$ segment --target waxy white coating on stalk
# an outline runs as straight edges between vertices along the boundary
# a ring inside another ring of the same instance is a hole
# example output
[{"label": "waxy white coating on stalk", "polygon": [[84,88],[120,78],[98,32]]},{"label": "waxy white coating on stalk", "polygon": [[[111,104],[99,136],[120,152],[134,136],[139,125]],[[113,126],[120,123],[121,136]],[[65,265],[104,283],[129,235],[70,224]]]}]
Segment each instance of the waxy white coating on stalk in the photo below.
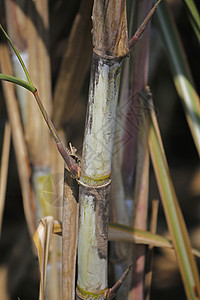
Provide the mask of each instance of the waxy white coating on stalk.
[{"label": "waxy white coating on stalk", "polygon": [[[96,224],[93,197],[89,195],[89,196],[85,195],[85,199],[82,199],[82,202],[84,202],[80,209],[81,221],[79,231],[79,239],[78,248],[79,246],[78,263],[79,268],[78,277],[78,286],[85,291],[93,289],[94,293],[94,286],[99,290],[104,290],[107,286],[107,261],[104,259],[100,259],[97,250],[97,243],[95,231]],[[98,275],[101,274],[101,276]]]},{"label": "waxy white coating on stalk", "polygon": [[83,159],[82,164],[83,176],[93,179],[102,179],[109,176],[111,171],[111,159],[112,153],[114,132],[115,126],[116,110],[119,88],[120,73],[121,63],[115,61],[98,58],[98,59],[93,58],[94,62],[94,68],[90,84],[89,106],[85,137],[83,148]]},{"label": "waxy white coating on stalk", "polygon": [[121,60],[110,60],[101,58],[94,53],[93,59],[90,86],[88,110],[83,148],[81,177],[80,180],[80,218],[78,246],[78,280],[77,284],[78,290],[83,298],[92,299],[104,299],[103,293],[107,287],[107,243],[108,209],[108,197],[110,189],[110,185],[111,161],[113,145],[116,114],[116,109],[118,97],[121,65]]}]

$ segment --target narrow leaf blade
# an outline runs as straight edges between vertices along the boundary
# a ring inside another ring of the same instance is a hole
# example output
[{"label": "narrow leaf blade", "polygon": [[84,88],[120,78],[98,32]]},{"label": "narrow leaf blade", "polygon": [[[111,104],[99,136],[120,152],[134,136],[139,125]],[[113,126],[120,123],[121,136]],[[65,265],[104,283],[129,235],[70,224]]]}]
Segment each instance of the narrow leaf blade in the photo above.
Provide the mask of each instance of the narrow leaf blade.
[{"label": "narrow leaf blade", "polygon": [[20,63],[26,75],[28,81],[31,87],[32,86],[33,88],[33,84],[29,75],[26,67],[18,51],[15,47],[11,40],[3,28],[1,24],[0,23],[0,28],[5,36],[9,43],[16,55],[19,60]]},{"label": "narrow leaf blade", "polygon": [[[157,181],[167,221],[168,226],[171,234],[177,257],[180,271],[183,281],[186,293],[189,299],[195,299],[200,295],[200,291],[199,278],[197,269],[196,264],[193,257],[188,234],[187,230],[181,211],[175,192],[170,176],[162,142],[156,118],[155,114],[151,110],[149,121],[149,144],[150,152]],[[153,107],[152,101],[150,99],[150,106]]]},{"label": "narrow leaf blade", "polygon": [[159,5],[157,12],[157,20],[159,27],[163,40],[168,58],[170,63],[175,85],[180,98],[184,107],[185,113],[197,150],[200,156],[200,102],[191,77],[188,64],[185,58],[185,56],[181,42],[174,22],[164,2]]}]

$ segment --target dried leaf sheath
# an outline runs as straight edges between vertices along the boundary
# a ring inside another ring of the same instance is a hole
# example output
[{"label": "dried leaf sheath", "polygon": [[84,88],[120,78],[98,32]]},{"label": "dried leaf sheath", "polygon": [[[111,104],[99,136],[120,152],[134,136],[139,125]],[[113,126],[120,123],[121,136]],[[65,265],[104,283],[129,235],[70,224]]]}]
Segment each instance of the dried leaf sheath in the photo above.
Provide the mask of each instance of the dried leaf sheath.
[{"label": "dried leaf sheath", "polygon": [[5,124],[4,134],[2,150],[1,158],[0,171],[0,236],[1,238],[2,225],[4,208],[5,204],[6,192],[7,182],[7,178],[9,162],[10,149],[11,135],[11,127],[9,122],[7,121]]},{"label": "dried leaf sheath", "polygon": [[69,172],[65,169],[64,181],[63,204],[63,219],[62,242],[62,300],[71,300],[75,299],[75,282],[76,260],[77,249],[78,227],[78,202],[77,204],[78,196],[78,185],[76,181],[70,177]]},{"label": "dried leaf sheath", "polygon": [[102,57],[110,57],[110,58],[126,56],[129,52],[128,39],[127,27],[126,12],[126,1],[120,0],[108,0],[104,1],[94,1],[93,14],[92,21],[93,19],[93,40],[94,52],[98,53]]}]

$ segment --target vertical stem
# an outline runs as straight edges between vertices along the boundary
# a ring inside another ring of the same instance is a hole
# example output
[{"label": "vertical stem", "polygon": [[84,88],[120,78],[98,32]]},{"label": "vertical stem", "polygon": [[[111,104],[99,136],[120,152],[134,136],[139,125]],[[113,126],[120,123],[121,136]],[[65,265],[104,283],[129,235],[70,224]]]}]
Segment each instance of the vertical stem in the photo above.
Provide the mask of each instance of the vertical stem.
[{"label": "vertical stem", "polygon": [[[35,226],[35,208],[33,198],[33,192],[30,183],[30,164],[24,137],[23,132],[17,101],[15,94],[15,90],[13,85],[6,82],[2,82],[4,92],[6,105],[11,126],[12,134],[18,169],[20,182],[22,190],[23,202],[26,220],[28,225],[31,236],[34,232]],[[6,74],[12,74],[12,68],[8,48],[7,46],[0,45],[0,54],[1,52],[0,60],[0,64],[2,72]]]},{"label": "vertical stem", "polygon": [[[130,108],[135,116],[135,124],[133,126],[134,118],[132,114],[127,118],[127,125],[131,126],[136,128],[135,133],[135,138],[131,139],[131,143],[128,145],[129,149],[125,149],[124,164],[125,168],[128,172],[128,177],[129,179],[127,189],[131,192],[135,176],[135,181],[133,197],[134,203],[134,211],[133,213],[135,217],[134,223],[134,227],[145,230],[146,228],[148,205],[149,172],[149,162],[148,139],[148,128],[146,120],[144,118],[140,119],[143,109],[140,104],[140,100],[139,95],[144,86],[147,84],[148,76],[149,47],[150,31],[150,22],[145,31],[140,43],[134,52],[132,91],[133,96],[134,94],[133,103]],[[146,248],[142,245],[136,245],[134,255],[135,266],[132,271],[132,286],[131,286],[128,299],[143,299],[144,293],[144,278],[145,260]],[[137,7],[136,5],[137,10],[135,13],[135,23],[138,28],[151,8],[152,0],[147,1],[139,1]],[[127,150],[129,151],[130,155],[131,156],[127,157]]]},{"label": "vertical stem", "polygon": [[11,133],[11,127],[9,122],[7,121],[5,124],[4,136],[3,141],[3,146],[1,159],[0,172],[0,235],[1,237],[1,232],[2,226],[3,216],[5,200],[6,193],[7,179],[8,170],[9,162],[10,149]]},{"label": "vertical stem", "polygon": [[[6,20],[8,33],[15,46],[18,50],[26,66],[28,65],[29,54],[28,52],[26,40],[26,5],[25,1],[15,0],[17,1],[7,0],[5,2],[5,6]],[[24,127],[26,122],[27,102],[27,91],[18,85],[16,85],[16,90],[20,111],[23,125]],[[13,67],[14,75],[19,78],[26,80],[26,76],[21,65],[20,64],[18,59],[15,53],[11,52],[12,63]]]},{"label": "vertical stem", "polygon": [[[146,285],[145,296],[145,300],[149,300],[150,298],[150,294],[152,278],[153,260],[154,246],[150,245],[149,244],[148,251],[148,259],[146,275],[145,281]],[[151,231],[154,235],[156,233],[157,227],[158,209],[159,200],[154,199],[152,203],[152,211],[150,227],[150,233]]]},{"label": "vertical stem", "polygon": [[65,168],[64,182],[63,205],[63,217],[62,240],[62,300],[71,300],[75,299],[75,279],[76,261],[78,230],[78,205],[77,201],[78,197],[78,185],[76,181],[70,177],[69,173]]},{"label": "vertical stem", "polygon": [[[152,161],[156,177],[157,182],[163,205],[169,230],[171,234],[174,246],[176,253],[181,275],[182,277],[184,286],[188,299],[199,299],[200,291],[200,283],[199,276],[196,263],[192,254],[188,232],[176,195],[170,176],[167,162],[158,125],[155,113],[154,111],[150,110],[149,127],[149,147]],[[149,107],[153,107],[153,103],[151,98],[149,98]]]},{"label": "vertical stem", "polygon": [[128,43],[126,17],[126,2],[122,0],[99,1],[95,0],[93,10],[93,40],[94,50],[91,73],[88,110],[83,147],[82,166],[80,181],[80,191],[79,195],[80,203],[80,219],[78,249],[78,271],[77,294],[81,299],[104,299],[104,293],[107,288],[107,251],[108,229],[108,207],[110,192],[111,159],[112,153],[115,124],[116,110],[119,88],[121,65],[121,58],[129,52]]},{"label": "vertical stem", "polygon": [[111,160],[115,122],[116,107],[117,103],[121,64],[121,60],[113,60],[103,59],[94,53],[93,57],[88,110],[88,114],[85,132],[85,138],[83,146],[83,151],[82,172],[80,180],[80,217],[79,240],[78,247],[79,251],[78,260],[78,282],[77,291],[80,296],[85,296],[93,293],[97,299],[103,299],[103,294],[107,286],[107,241],[108,209],[110,186]]}]

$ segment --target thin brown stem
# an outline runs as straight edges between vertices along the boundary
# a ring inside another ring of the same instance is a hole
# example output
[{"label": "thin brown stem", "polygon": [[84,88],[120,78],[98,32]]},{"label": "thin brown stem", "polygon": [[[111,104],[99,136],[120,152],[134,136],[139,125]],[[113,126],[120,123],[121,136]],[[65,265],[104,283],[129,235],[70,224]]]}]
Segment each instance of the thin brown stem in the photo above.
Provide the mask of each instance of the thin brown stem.
[{"label": "thin brown stem", "polygon": [[[5,99],[6,105],[11,126],[12,134],[18,169],[20,182],[22,190],[24,210],[25,212],[27,222],[31,235],[34,233],[35,227],[35,221],[33,216],[35,215],[35,209],[32,190],[30,183],[30,164],[23,132],[17,100],[15,94],[14,86],[6,82],[2,83]],[[0,59],[0,63],[1,69],[3,73],[8,73],[12,75],[12,69],[11,62],[7,45],[0,45],[0,50],[1,54]]]},{"label": "thin brown stem", "polygon": [[137,30],[133,36],[129,41],[129,47],[130,51],[132,50],[138,41],[142,36],[146,28],[154,13],[158,6],[161,1],[162,0],[159,0],[153,7]]},{"label": "thin brown stem", "polygon": [[117,296],[117,293],[119,289],[127,277],[133,265],[133,264],[129,266],[129,267],[123,274],[113,287],[109,289],[105,292],[104,299],[110,300]]},{"label": "thin brown stem", "polygon": [[36,100],[44,118],[54,139],[56,143],[58,150],[63,158],[66,165],[69,169],[73,177],[78,178],[80,177],[80,168],[76,162],[74,160],[69,154],[62,141],[61,140],[59,135],[47,113],[42,103],[38,94],[37,90],[37,88],[33,94]]},{"label": "thin brown stem", "polygon": [[65,169],[64,181],[63,204],[63,217],[62,240],[62,300],[75,300],[75,284],[76,262],[78,232],[78,184],[75,179],[71,178],[67,169]]}]

